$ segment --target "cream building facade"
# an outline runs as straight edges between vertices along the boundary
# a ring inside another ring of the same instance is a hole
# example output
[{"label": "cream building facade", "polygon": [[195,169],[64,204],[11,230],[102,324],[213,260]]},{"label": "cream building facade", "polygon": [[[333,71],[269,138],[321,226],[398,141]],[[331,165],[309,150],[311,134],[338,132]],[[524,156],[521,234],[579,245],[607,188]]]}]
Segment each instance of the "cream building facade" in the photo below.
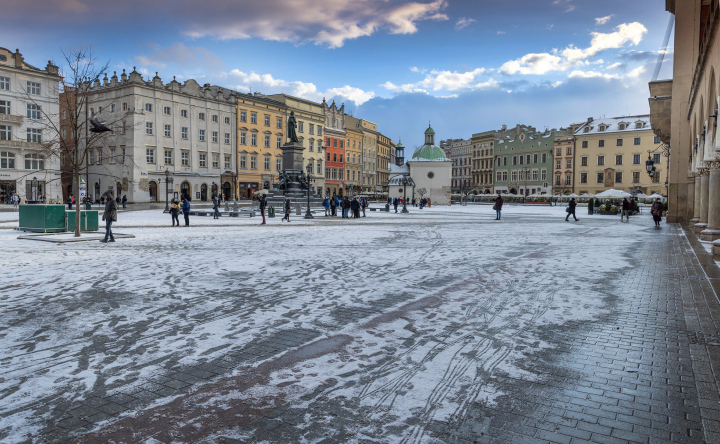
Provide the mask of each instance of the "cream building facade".
[{"label": "cream building facade", "polygon": [[16,192],[23,201],[37,201],[45,195],[47,201],[62,198],[59,156],[55,154],[59,123],[59,103],[58,98],[60,77],[58,73],[58,67],[49,62],[43,70],[26,63],[18,49],[14,52],[0,47],[0,202],[4,202]]},{"label": "cream building facade", "polygon": [[348,126],[348,119],[346,114],[346,124],[345,128],[346,134],[345,154],[346,174],[346,187],[350,196],[362,193],[363,154],[362,148],[363,142],[363,134],[361,130],[357,128]]},{"label": "cream building facade", "polygon": [[471,139],[450,139],[440,142],[440,146],[447,154],[449,151],[449,157],[453,163],[451,187],[453,193],[468,192],[474,189],[472,181],[472,169],[473,151]]},{"label": "cream building facade", "polygon": [[[665,193],[665,181],[667,170],[661,151],[657,150],[661,142],[654,134],[650,123],[649,114],[623,117],[590,119],[575,131],[576,146],[574,162],[576,162],[574,188],[575,194],[590,193],[596,194],[612,188],[627,191],[641,191],[646,194]],[[652,178],[646,173],[645,162],[649,154],[656,162],[657,174]]]},{"label": "cream building facade", "polygon": [[297,124],[296,132],[299,140],[305,149],[303,153],[303,161],[305,166],[312,165],[311,174],[316,178],[312,185],[317,195],[324,195],[325,183],[324,138],[324,128],[326,119],[322,104],[308,100],[284,94],[276,94],[264,96],[287,106],[288,115],[293,110]]},{"label": "cream building facade", "polygon": [[406,163],[414,185],[415,194],[412,198],[430,198],[432,205],[449,205],[451,201],[451,186],[453,161],[447,158],[443,150],[435,144],[435,131],[429,126],[424,133],[425,144],[414,151],[411,159]]},{"label": "cream building facade", "polygon": [[158,75],[146,82],[135,69],[128,75],[124,73],[94,82],[87,91],[90,114],[97,114],[102,121],[115,121],[124,116],[122,124],[115,132],[102,140],[102,145],[89,147],[88,153],[90,194],[96,197],[109,190],[115,196],[126,195],[130,202],[165,201],[166,171],[173,180],[172,187],[167,187],[169,198],[187,196],[192,200],[206,201],[212,199],[213,194],[225,194],[230,200],[236,192],[233,186],[236,164],[236,99],[234,93],[225,94],[221,89],[208,85],[201,86],[191,78],[182,84],[174,79],[165,85]]},{"label": "cream building facade", "polygon": [[388,192],[389,172],[389,165],[391,161],[391,153],[394,149],[395,144],[391,139],[381,133],[377,133],[378,148],[377,153],[377,159],[376,163],[377,167],[376,172],[376,191],[383,192]]},{"label": "cream building facade", "polygon": [[474,190],[478,194],[491,194],[493,190],[494,152],[494,142],[497,131],[493,130],[473,134],[470,140],[472,145],[472,161],[471,178]]}]

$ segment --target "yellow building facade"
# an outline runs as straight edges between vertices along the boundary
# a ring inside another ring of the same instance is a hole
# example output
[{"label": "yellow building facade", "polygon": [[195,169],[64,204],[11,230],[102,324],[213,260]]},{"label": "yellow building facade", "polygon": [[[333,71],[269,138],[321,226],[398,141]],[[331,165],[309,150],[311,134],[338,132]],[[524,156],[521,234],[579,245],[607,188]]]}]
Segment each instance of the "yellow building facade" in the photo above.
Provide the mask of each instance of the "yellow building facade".
[{"label": "yellow building facade", "polygon": [[376,169],[376,189],[379,191],[388,191],[389,173],[389,166],[391,155],[391,151],[394,150],[395,143],[389,138],[381,133],[377,133],[378,148],[377,152]]},{"label": "yellow building facade", "polygon": [[362,171],[363,173],[362,150],[363,134],[361,130],[357,128],[348,126],[348,117],[346,114],[346,133],[345,156],[346,180],[346,188],[350,196],[361,193],[362,187]]},{"label": "yellow building facade", "polygon": [[[655,193],[665,194],[666,168],[667,159],[662,157],[662,152],[659,148],[661,144],[659,138],[654,135],[648,115],[613,118],[591,119],[575,131],[575,177],[573,187],[576,194],[590,193],[595,194],[613,188],[628,192],[638,190],[648,195]],[[652,179],[646,171],[645,165],[648,155],[654,159],[657,172]]]}]

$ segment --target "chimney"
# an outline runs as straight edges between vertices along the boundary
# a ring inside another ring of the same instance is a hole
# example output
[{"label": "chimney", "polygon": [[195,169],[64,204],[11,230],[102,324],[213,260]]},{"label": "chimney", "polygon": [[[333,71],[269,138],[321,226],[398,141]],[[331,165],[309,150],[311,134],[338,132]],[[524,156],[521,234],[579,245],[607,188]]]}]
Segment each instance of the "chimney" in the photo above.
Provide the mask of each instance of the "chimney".
[{"label": "chimney", "polygon": [[508,125],[504,124],[502,125],[501,126],[501,131],[505,131],[507,130],[507,126]]},{"label": "chimney", "polygon": [[14,55],[15,65],[16,68],[22,68],[22,65],[24,60],[20,52],[19,53],[19,49],[16,49],[16,51]]}]

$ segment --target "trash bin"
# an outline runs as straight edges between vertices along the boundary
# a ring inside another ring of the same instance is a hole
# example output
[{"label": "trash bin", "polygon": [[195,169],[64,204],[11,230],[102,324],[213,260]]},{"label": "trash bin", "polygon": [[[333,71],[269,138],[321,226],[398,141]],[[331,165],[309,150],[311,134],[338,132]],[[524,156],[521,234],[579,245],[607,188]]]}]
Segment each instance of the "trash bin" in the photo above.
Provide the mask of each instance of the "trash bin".
[{"label": "trash bin", "polygon": [[275,210],[273,206],[270,206],[269,209],[268,213],[268,217],[273,218],[275,217]]},{"label": "trash bin", "polygon": [[386,203],[385,206],[385,211],[388,212],[390,211],[390,205]]},{"label": "trash bin", "polygon": [[[98,231],[99,227],[99,217],[98,210],[83,210],[79,213],[81,218],[80,225],[81,231]],[[76,211],[66,211],[67,229],[68,232],[75,232],[75,223]]]},{"label": "trash bin", "polygon": [[91,210],[91,203],[87,202],[86,204],[85,202],[85,210]]},{"label": "trash bin", "polygon": [[32,205],[20,205],[19,210],[19,230],[40,233],[56,233],[65,231],[65,205],[42,205],[34,204]]}]

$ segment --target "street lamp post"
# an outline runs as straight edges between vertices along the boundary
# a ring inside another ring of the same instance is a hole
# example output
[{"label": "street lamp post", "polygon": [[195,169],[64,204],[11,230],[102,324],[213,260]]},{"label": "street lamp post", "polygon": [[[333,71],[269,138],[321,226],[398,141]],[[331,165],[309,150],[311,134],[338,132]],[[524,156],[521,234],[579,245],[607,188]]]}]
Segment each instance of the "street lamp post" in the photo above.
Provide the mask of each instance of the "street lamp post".
[{"label": "street lamp post", "polygon": [[167,168],[165,172],[166,192],[166,203],[165,212],[169,212],[169,204],[168,200],[169,188],[169,184],[173,182],[173,180],[170,176],[170,172]]},{"label": "street lamp post", "polygon": [[524,167],[521,171],[523,172],[524,176],[525,186],[523,192],[523,202],[526,202],[526,196],[528,195],[527,190],[528,175],[530,171],[530,169],[526,167]]},{"label": "street lamp post", "polygon": [[311,184],[314,178],[311,174],[312,168],[312,163],[308,163],[306,168],[307,174],[307,209],[306,213],[304,217],[306,219],[312,219],[314,218],[311,212],[310,207],[310,202]]},{"label": "street lamp post", "polygon": [[34,200],[36,204],[38,200],[37,196],[38,192],[37,187],[38,189],[38,182],[37,177],[33,177],[32,187],[33,189],[33,200]]},{"label": "street lamp post", "polygon": [[402,181],[403,185],[403,208],[401,212],[402,213],[410,213],[407,209],[406,189],[409,181],[407,176],[403,175]]}]

